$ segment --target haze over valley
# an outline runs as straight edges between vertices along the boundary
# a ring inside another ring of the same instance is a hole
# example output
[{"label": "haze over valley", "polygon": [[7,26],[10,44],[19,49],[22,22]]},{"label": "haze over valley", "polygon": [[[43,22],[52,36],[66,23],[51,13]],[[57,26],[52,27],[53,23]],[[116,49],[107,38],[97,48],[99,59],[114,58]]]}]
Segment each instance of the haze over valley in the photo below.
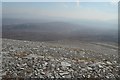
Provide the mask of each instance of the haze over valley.
[{"label": "haze over valley", "polygon": [[[29,22],[25,23],[17,19],[10,19],[10,21],[13,20],[13,22],[18,23],[16,24],[12,23],[8,24],[5,18],[5,21],[3,18],[3,26],[2,30],[3,32],[3,36],[2,36],[3,38],[18,39],[38,41],[49,41],[66,40],[74,40],[95,41],[116,42],[117,42],[117,29],[112,29],[106,28],[108,29],[102,29],[98,27],[86,26],[78,24],[67,22],[43,22],[37,23],[39,22],[35,23]],[[18,20],[20,22],[15,22]]]},{"label": "haze over valley", "polygon": [[[19,3],[15,2],[17,3],[3,3],[3,14],[2,21],[3,25],[2,30],[3,34],[2,37],[5,38],[14,39],[18,39],[38,41],[49,41],[66,40],[93,41],[113,42],[117,42],[118,33],[117,20],[117,6],[113,5],[109,3],[80,3],[82,4],[78,6],[76,3],[51,3],[47,2],[49,3]],[[21,8],[25,6],[28,6],[25,8]]]}]

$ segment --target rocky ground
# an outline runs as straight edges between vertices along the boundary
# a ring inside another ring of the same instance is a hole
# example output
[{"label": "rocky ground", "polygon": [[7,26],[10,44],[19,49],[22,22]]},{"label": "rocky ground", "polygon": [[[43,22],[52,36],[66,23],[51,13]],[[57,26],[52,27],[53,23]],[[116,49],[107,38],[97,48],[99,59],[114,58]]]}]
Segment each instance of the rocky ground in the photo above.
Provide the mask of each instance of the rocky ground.
[{"label": "rocky ground", "polygon": [[[116,50],[115,48],[114,50],[116,53],[116,54],[109,53],[105,53],[97,52],[92,49],[85,49],[77,47],[70,47],[62,45],[60,45],[48,42],[40,42],[24,41],[7,39],[3,39],[2,42],[2,53],[1,51],[2,57],[2,69],[1,71],[3,80],[7,79],[8,78],[26,78],[24,79],[31,78],[74,78],[85,79],[89,79],[94,80],[92,79],[105,80],[119,80],[118,70],[119,66],[117,62],[118,55]],[[90,47],[94,47],[96,46],[92,46]],[[109,50],[113,50],[113,49],[111,49]],[[98,46],[97,44],[96,47]]]}]

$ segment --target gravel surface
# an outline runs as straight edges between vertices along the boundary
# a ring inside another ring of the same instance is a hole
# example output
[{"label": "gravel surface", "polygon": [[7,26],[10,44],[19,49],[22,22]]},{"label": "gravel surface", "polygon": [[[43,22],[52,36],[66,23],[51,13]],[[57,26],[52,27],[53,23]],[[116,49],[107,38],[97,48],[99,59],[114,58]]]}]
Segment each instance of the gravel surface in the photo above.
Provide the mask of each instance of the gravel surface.
[{"label": "gravel surface", "polygon": [[44,42],[40,42],[24,41],[7,39],[3,39],[2,42],[2,53],[1,51],[2,57],[2,70],[0,70],[1,71],[3,80],[7,79],[8,78],[32,78],[72,78],[91,79],[109,80],[118,80],[119,76],[118,74],[118,70],[119,66],[117,62],[117,58],[118,56],[113,54],[113,56],[110,55],[110,57],[106,52],[105,54],[101,53],[98,53],[93,50],[87,49],[83,49],[76,47],[68,47],[61,45]]}]

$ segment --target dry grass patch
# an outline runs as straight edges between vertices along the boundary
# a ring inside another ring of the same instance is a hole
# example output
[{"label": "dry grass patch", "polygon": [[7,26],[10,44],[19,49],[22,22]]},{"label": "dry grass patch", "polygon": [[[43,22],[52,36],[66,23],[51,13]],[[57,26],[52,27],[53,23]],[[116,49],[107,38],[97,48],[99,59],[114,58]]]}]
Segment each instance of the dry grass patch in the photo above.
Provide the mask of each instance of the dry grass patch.
[{"label": "dry grass patch", "polygon": [[24,57],[28,56],[30,53],[31,52],[24,51],[22,52],[16,52],[15,55],[16,56],[21,58]]}]

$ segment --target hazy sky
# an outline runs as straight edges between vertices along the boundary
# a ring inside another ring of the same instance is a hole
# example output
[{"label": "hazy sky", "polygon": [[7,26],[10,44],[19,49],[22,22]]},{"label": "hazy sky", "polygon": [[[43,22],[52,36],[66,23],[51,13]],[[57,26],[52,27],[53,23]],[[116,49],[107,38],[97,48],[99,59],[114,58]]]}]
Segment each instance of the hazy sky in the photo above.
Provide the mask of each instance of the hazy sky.
[{"label": "hazy sky", "polygon": [[[110,25],[115,27],[117,25],[118,17],[118,8],[117,4],[112,3],[108,2],[79,2],[81,3],[75,2],[37,2],[39,3],[35,2],[4,2],[2,6],[3,12],[2,10],[3,14],[2,17],[5,18],[12,18],[29,19],[44,19],[54,21],[58,20],[59,21],[70,21],[83,24],[88,23],[92,25],[100,25],[98,24],[105,25]],[[102,23],[104,24],[101,24]]]}]

